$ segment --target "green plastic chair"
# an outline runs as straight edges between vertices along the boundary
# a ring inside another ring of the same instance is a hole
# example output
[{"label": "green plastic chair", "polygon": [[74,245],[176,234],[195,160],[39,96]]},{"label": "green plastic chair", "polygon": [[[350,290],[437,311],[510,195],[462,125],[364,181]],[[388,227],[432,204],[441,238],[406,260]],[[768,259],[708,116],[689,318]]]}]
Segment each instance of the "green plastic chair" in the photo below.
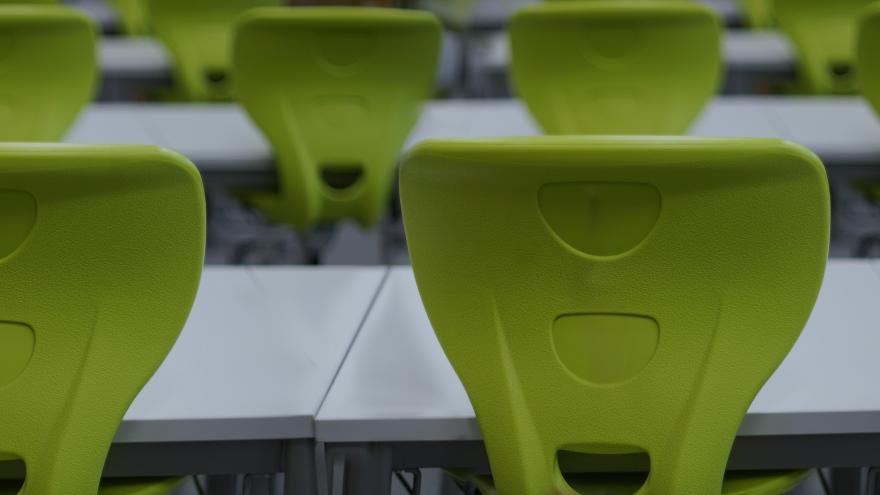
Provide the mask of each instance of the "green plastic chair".
[{"label": "green plastic chair", "polygon": [[62,6],[10,5],[0,9],[0,110],[0,141],[56,141],[61,139],[83,108],[92,100],[97,72],[95,60],[95,27],[89,17],[79,11]]},{"label": "green plastic chair", "polygon": [[746,19],[747,24],[752,28],[760,29],[771,28],[775,24],[773,16],[772,5],[772,0],[739,0],[738,4]]},{"label": "green plastic chair", "polygon": [[182,98],[192,101],[208,101],[227,100],[232,98],[230,76],[232,38],[236,22],[243,13],[252,8],[281,5],[282,0],[149,0],[149,9],[155,34],[169,50],[174,60],[173,69]]},{"label": "green plastic chair", "polygon": [[61,3],[61,0],[0,0],[0,5],[55,5]]},{"label": "green plastic chair", "polygon": [[697,2],[625,1],[603,1],[585,2],[551,2],[521,9],[512,18],[509,29],[512,55],[511,70],[515,88],[541,127],[549,134],[683,134],[717,90],[722,69],[720,59],[720,22],[712,8]]},{"label": "green plastic chair", "polygon": [[[205,203],[199,172],[184,157],[168,151],[146,146],[87,147],[18,144],[0,146],[0,292],[0,458],[24,461],[26,477],[20,493],[11,481],[0,484],[0,493],[28,495],[85,495],[97,493],[107,451],[128,406],[168,353],[188,316],[199,283],[205,240]],[[166,493],[178,483],[177,479],[139,480],[109,480],[99,493],[103,495],[156,495]]]},{"label": "green plastic chair", "polygon": [[254,10],[243,17],[235,38],[234,63],[238,99],[275,149],[280,188],[278,192],[252,192],[244,198],[272,219],[304,230],[320,223],[352,217],[365,227],[377,224],[388,206],[397,160],[407,137],[418,118],[422,101],[431,95],[440,50],[441,26],[430,13],[383,8],[308,7]]},{"label": "green plastic chair", "polygon": [[880,3],[874,1],[862,11],[860,19],[858,31],[856,56],[859,69],[859,85],[861,92],[879,115],[880,113],[880,60],[877,55],[880,51]]},{"label": "green plastic chair", "polygon": [[110,0],[110,3],[119,17],[123,31],[127,34],[133,36],[140,36],[150,34],[150,18],[147,0]]},{"label": "green plastic chair", "polygon": [[[880,61],[877,56],[880,51],[880,3],[874,1],[862,11],[859,27],[857,46],[857,64],[859,68],[859,87],[863,95],[872,107],[877,115],[880,116]],[[872,202],[880,204],[880,182],[872,179],[855,185],[865,192],[867,196]],[[880,244],[880,230],[863,242]]]},{"label": "green plastic chair", "polygon": [[[822,162],[805,148],[781,140],[751,139],[543,137],[422,143],[404,159],[400,177],[404,223],[416,281],[434,331],[469,395],[479,422],[499,494],[576,494],[558,469],[559,451],[604,455],[645,453],[651,470],[638,495],[708,495],[722,493],[722,480],[733,440],[752,399],[793,345],[809,316],[822,281],[829,240],[829,189]],[[754,495],[782,492],[768,482],[739,493]],[[778,475],[795,483],[805,473],[792,472]],[[735,476],[736,487],[756,483]],[[618,494],[614,485],[597,487]]]},{"label": "green plastic chair", "polygon": [[773,9],[778,26],[791,40],[795,46],[798,54],[802,91],[815,94],[848,94],[857,91],[857,80],[855,62],[856,40],[859,16],[863,8],[873,0],[775,0]]}]

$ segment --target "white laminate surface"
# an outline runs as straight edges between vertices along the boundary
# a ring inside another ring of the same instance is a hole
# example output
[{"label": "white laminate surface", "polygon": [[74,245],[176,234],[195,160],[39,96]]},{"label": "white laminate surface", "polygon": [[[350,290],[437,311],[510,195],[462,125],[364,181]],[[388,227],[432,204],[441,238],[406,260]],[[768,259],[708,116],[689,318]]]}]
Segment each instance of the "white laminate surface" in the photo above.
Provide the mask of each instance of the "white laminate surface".
[{"label": "white laminate surface", "polygon": [[204,271],[199,293],[190,316],[176,344],[160,368],[132,403],[117,434],[115,443],[310,438],[313,434],[313,418],[386,273],[385,267],[207,267]]},{"label": "white laminate surface", "polygon": [[[463,387],[445,357],[423,309],[410,267],[392,269],[317,417],[316,436],[321,441],[329,442],[478,440],[480,433],[473,412]],[[794,349],[757,397],[740,431],[741,435],[804,434],[880,432],[880,394],[876,393],[876,377],[880,375],[880,360],[876,359],[876,350],[880,348],[880,277],[868,261],[830,261],[815,310]]]},{"label": "white laminate surface", "polygon": [[[239,106],[232,104],[94,104],[85,111],[65,140],[72,143],[151,144],[176,150],[191,159],[203,173],[275,173],[274,156],[269,144]],[[832,169],[841,166],[859,166],[871,169],[880,165],[880,121],[860,97],[813,98],[737,96],[716,98],[708,104],[691,129],[690,135],[718,137],[772,137],[788,139],[810,148]],[[490,99],[486,100],[439,100],[426,103],[420,119],[407,141],[408,148],[425,139],[480,138],[538,135],[542,132],[523,104],[515,99]]]},{"label": "white laminate surface", "polygon": [[159,41],[151,37],[120,37],[104,37],[98,41],[98,64],[104,77],[131,78],[153,78],[157,79],[170,77],[171,65],[170,57],[167,51]]},{"label": "white laminate surface", "polygon": [[[723,35],[721,43],[721,56],[727,70],[734,72],[760,72],[772,74],[781,73],[791,74],[796,68],[796,53],[790,41],[780,32],[773,30],[762,31],[746,30],[726,30]],[[476,70],[485,70],[496,73],[507,71],[510,61],[508,34],[502,31],[481,37],[475,45],[475,59],[473,63]]]},{"label": "white laminate surface", "polygon": [[766,101],[766,108],[775,124],[785,129],[789,139],[807,145],[825,160],[843,164],[862,163],[880,164],[880,119],[868,103],[862,97],[796,97],[774,98]]}]

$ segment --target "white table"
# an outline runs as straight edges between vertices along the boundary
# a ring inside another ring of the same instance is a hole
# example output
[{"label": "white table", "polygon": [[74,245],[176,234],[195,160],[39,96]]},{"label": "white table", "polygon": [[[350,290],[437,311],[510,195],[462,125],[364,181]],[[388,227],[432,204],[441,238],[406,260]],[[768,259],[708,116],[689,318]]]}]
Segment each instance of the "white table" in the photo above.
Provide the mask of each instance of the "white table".
[{"label": "white table", "polygon": [[[65,140],[73,143],[150,144],[171,148],[189,157],[201,170],[206,181],[236,188],[272,187],[276,184],[273,153],[269,145],[241,108],[232,104],[96,104],[86,109]],[[810,148],[822,158],[831,174],[880,176],[880,121],[860,97],[809,98],[783,97],[719,97],[709,104],[691,130],[691,135],[722,137],[772,137],[789,139]],[[424,139],[470,138],[537,135],[542,133],[521,102],[511,99],[493,100],[440,100],[426,104],[420,120],[407,141],[407,148]]]},{"label": "white table", "polygon": [[315,480],[313,420],[387,271],[386,267],[206,267],[191,315],[179,338],[166,360],[132,403],[116,435],[105,472],[110,475],[141,475],[207,473],[256,473],[287,472],[296,485]]},{"label": "white table", "polygon": [[[767,86],[772,83],[790,82],[797,77],[797,57],[794,49],[787,37],[776,31],[727,30],[724,34],[722,41],[722,56],[726,70],[724,85],[724,93],[749,94],[754,93],[757,86]],[[507,32],[495,32],[478,37],[471,43],[473,50],[469,60],[471,77],[469,83],[471,89],[479,94],[490,96],[505,96],[509,95],[508,67],[510,58]]]},{"label": "white table", "polygon": [[[101,38],[98,43],[98,62],[102,76],[101,99],[105,101],[129,101],[140,93],[150,89],[171,87],[172,81],[172,62],[170,54],[163,44],[153,37],[127,37],[116,36]],[[456,37],[447,34],[443,38],[436,82],[437,90],[445,90],[457,83],[461,63],[459,41]]]},{"label": "white table", "polygon": [[[794,348],[755,399],[740,430],[729,465],[733,468],[789,468],[809,466],[876,465],[880,462],[880,396],[876,389],[876,379],[880,374],[880,362],[875,355],[880,347],[880,263],[868,261],[834,261],[829,262],[823,287],[812,316]],[[370,446],[373,464],[367,471],[430,466],[483,468],[487,466],[477,422],[465,391],[437,342],[418,295],[410,267],[398,267],[392,269],[332,387],[316,419],[317,440],[325,443],[330,456],[357,454],[357,443]]]}]

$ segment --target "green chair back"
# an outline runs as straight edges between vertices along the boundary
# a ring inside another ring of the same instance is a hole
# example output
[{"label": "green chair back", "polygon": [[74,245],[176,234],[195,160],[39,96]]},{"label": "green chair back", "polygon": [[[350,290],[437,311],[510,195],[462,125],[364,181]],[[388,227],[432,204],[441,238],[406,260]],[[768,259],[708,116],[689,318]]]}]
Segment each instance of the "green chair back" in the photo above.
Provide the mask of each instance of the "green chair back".
[{"label": "green chair back", "polygon": [[880,114],[880,58],[876,55],[880,54],[880,2],[874,2],[864,9],[861,16],[857,41],[857,64],[859,68],[859,87],[862,93],[874,109],[876,113]]},{"label": "green chair back", "polygon": [[819,94],[848,94],[857,90],[857,81],[855,61],[856,40],[859,16],[863,8],[873,0],[775,0],[773,8],[778,27],[791,39],[796,48],[798,55],[802,89],[808,93]]},{"label": "green chair back", "polygon": [[626,1],[600,1],[591,2],[551,2],[519,10],[512,19],[509,30],[512,55],[511,71],[516,90],[542,128],[549,134],[680,134],[685,132],[707,102],[716,92],[721,72],[720,51],[720,23],[713,9],[698,2]]},{"label": "green chair back", "polygon": [[97,72],[95,58],[95,26],[86,15],[76,10],[62,6],[12,5],[0,8],[0,141],[59,141],[82,110],[92,99]]},{"label": "green chair back", "polygon": [[205,230],[204,196],[198,171],[183,157],[165,150],[144,146],[88,147],[19,144],[0,147],[0,302],[0,459],[19,458],[26,464],[26,480],[21,495],[94,495],[98,489],[105,458],[120,421],[134,397],[165,358],[185,322],[197,289],[203,257]]},{"label": "green chair back", "polygon": [[404,224],[418,288],[436,335],[462,382],[476,411],[499,494],[573,494],[557,466],[559,451],[604,455],[644,453],[649,457],[650,475],[639,495],[719,494],[730,448],[750,402],[793,345],[808,318],[822,282],[829,240],[829,191],[822,162],[806,149],[781,140],[745,139],[542,137],[538,138],[422,143],[404,159],[400,177]]},{"label": "green chair back", "polygon": [[390,203],[390,193],[397,161],[407,136],[417,120],[421,104],[432,92],[441,42],[441,26],[434,16],[425,12],[383,8],[307,7],[255,10],[244,17],[237,31],[234,52],[237,97],[258,127],[264,132],[275,150],[280,187],[278,193],[252,193],[246,199],[273,219],[302,229],[349,217],[368,227],[377,223]]},{"label": "green chair back", "polygon": [[61,3],[61,0],[0,0],[0,5],[55,5]]},{"label": "green chair back", "polygon": [[134,36],[145,35],[151,33],[150,24],[150,17],[148,7],[147,0],[110,0],[110,3],[118,16],[123,30],[126,34]]},{"label": "green chair back", "polygon": [[773,27],[775,23],[773,18],[772,3],[773,0],[739,0],[738,4],[745,17],[748,26],[755,28],[768,28]]},{"label": "green chair back", "polygon": [[231,91],[230,74],[232,38],[236,22],[243,13],[252,8],[281,5],[282,0],[148,0],[148,4],[154,33],[169,50],[173,57],[175,78],[182,98],[193,101],[227,100],[232,97]]}]

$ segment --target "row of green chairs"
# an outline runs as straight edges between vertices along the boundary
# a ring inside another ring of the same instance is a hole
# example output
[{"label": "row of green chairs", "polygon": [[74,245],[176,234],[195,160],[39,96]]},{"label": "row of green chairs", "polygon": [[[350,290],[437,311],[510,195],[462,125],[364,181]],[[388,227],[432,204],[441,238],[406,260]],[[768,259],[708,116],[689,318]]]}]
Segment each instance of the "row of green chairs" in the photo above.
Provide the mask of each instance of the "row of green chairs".
[{"label": "row of green chairs", "polygon": [[[235,87],[240,101],[275,149],[280,189],[275,192],[241,192],[244,199],[262,209],[272,219],[305,230],[319,223],[351,216],[367,226],[376,224],[386,210],[398,155],[418,116],[422,101],[431,95],[441,42],[440,23],[429,13],[391,9],[335,8],[266,8],[251,10],[239,20],[232,50],[220,50],[236,69]],[[0,93],[10,98],[0,108],[10,117],[0,119],[0,141],[59,141],[93,95],[96,70],[94,25],[86,16],[76,10],[55,6],[8,6],[0,8],[0,38],[14,39],[16,49],[0,56],[0,67],[8,76],[0,79]],[[199,67],[210,67],[210,56]],[[199,69],[192,69],[193,79],[198,79]]]},{"label": "row of green chairs", "polygon": [[[273,219],[306,230],[317,224],[352,216],[365,226],[375,225],[386,208],[397,156],[418,115],[420,102],[430,95],[441,37],[440,24],[427,13],[387,9],[302,8],[267,8],[250,11],[236,22],[230,54],[224,55],[234,69],[232,84],[242,105],[269,140],[276,152],[280,189],[274,192],[242,192],[242,197]],[[720,77],[720,21],[712,10],[695,2],[632,2],[560,2],[523,9],[511,20],[512,76],[521,97],[547,134],[682,134],[716,91]],[[93,26],[83,15],[60,7],[3,7],[0,22],[19,47],[0,61],[20,68],[0,82],[4,94],[16,96],[5,105],[6,112],[21,117],[0,122],[1,140],[57,141],[92,95],[95,71]],[[195,81],[225,62],[192,52],[204,61],[191,71]],[[865,95],[875,98],[870,77],[873,60],[864,52]],[[877,13],[867,12],[863,36],[878,28],[870,20]],[[67,70],[49,73],[47,68],[61,66]],[[45,63],[25,64],[37,58]]]}]

